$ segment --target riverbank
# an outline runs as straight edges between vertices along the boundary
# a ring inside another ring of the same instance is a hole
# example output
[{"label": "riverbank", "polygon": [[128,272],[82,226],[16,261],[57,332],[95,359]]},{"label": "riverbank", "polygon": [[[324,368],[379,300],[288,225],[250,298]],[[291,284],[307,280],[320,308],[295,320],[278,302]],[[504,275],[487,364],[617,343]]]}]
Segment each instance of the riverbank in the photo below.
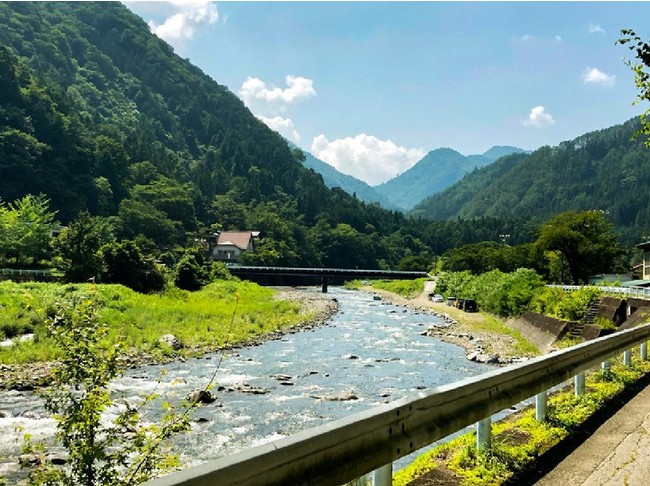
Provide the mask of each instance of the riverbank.
[{"label": "riverbank", "polygon": [[360,290],[370,292],[393,304],[409,308],[421,312],[430,313],[444,320],[448,325],[444,327],[440,326],[431,327],[425,331],[427,335],[464,348],[468,359],[484,363],[505,365],[520,361],[540,354],[539,349],[522,337],[518,331],[509,327],[505,322],[497,317],[482,312],[468,313],[450,306],[444,303],[437,303],[430,301],[426,290],[414,298],[408,299],[396,294],[369,286],[365,286]]},{"label": "riverbank", "polygon": [[[163,364],[220,351],[236,349],[244,347],[257,346],[266,341],[279,339],[286,334],[310,329],[325,324],[338,310],[338,305],[335,299],[313,288],[302,288],[278,287],[274,289],[274,300],[289,302],[299,306],[296,318],[295,324],[248,337],[246,341],[235,344],[226,344],[222,346],[196,345],[185,346],[168,354],[154,354],[143,350],[129,352],[125,358],[125,368],[133,369],[153,364]],[[0,364],[0,390],[16,390],[21,391],[30,390],[47,385],[56,366],[54,361],[39,361],[25,364]]]}]

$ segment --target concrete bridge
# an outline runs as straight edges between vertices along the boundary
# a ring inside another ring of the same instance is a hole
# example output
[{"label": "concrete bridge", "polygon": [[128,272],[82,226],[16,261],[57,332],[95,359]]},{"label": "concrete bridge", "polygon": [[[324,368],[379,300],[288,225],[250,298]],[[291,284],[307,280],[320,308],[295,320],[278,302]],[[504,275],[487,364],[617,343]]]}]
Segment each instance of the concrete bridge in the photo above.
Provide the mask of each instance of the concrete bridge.
[{"label": "concrete bridge", "polygon": [[241,278],[256,281],[264,280],[264,277],[282,277],[291,282],[296,282],[295,278],[306,277],[320,279],[322,286],[322,292],[326,293],[330,280],[335,280],[342,283],[346,280],[359,279],[389,279],[393,280],[402,279],[409,279],[426,278],[430,276],[427,272],[386,270],[360,269],[314,268],[277,267],[251,266],[233,265],[228,267],[231,274]]}]

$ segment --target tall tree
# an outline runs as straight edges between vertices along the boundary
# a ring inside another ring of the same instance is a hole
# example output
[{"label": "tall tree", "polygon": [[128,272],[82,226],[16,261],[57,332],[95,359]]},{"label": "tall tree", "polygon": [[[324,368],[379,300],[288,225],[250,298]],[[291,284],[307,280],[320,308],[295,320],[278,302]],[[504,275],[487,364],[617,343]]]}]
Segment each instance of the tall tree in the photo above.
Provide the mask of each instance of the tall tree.
[{"label": "tall tree", "polygon": [[575,284],[587,282],[589,276],[610,270],[614,266],[616,257],[621,254],[622,248],[613,232],[611,223],[607,221],[602,211],[593,210],[583,212],[569,211],[556,215],[541,226],[537,240],[535,243],[537,250],[554,252],[561,255],[568,267],[572,282]]},{"label": "tall tree", "polygon": [[99,278],[103,269],[103,258],[100,250],[103,245],[114,241],[112,227],[105,218],[91,216],[87,211],[83,211],[60,234],[55,240],[54,245],[62,259],[66,280],[73,282],[82,282],[92,278]]}]

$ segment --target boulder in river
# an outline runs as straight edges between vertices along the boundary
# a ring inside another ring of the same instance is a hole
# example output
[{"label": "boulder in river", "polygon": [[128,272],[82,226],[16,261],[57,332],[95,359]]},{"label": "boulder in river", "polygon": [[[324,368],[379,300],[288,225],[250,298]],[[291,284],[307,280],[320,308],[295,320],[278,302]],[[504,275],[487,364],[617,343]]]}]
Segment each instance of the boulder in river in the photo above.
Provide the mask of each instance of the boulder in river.
[{"label": "boulder in river", "polygon": [[202,389],[196,389],[187,394],[186,400],[192,403],[197,403],[208,404],[212,403],[216,401],[216,397],[212,394],[210,390]]},{"label": "boulder in river", "polygon": [[169,346],[170,347],[175,350],[179,350],[183,348],[183,343],[177,337],[172,334],[166,334],[159,337],[158,341]]}]

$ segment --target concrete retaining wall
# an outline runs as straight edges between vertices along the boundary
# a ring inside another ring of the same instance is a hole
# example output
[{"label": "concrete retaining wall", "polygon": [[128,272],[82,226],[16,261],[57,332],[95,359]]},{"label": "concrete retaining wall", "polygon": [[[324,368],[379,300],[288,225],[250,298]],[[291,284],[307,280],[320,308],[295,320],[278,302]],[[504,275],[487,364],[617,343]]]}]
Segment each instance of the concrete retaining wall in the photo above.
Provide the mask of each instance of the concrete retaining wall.
[{"label": "concrete retaining wall", "polygon": [[569,321],[565,321],[528,311],[519,318],[510,323],[511,327],[518,330],[527,339],[537,346],[543,354],[552,350],[555,342],[563,337],[570,329],[573,323]]}]

